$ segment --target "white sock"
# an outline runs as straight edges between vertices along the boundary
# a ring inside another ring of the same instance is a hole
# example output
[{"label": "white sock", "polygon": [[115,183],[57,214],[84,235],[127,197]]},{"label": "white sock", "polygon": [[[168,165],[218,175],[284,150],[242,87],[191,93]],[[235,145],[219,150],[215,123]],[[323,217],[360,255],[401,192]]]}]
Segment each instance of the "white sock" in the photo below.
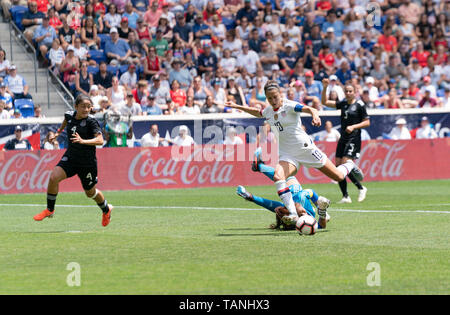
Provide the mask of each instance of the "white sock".
[{"label": "white sock", "polygon": [[354,162],[350,160],[347,161],[347,162],[340,165],[337,168],[343,175],[345,177],[352,171],[355,166]]},{"label": "white sock", "polygon": [[286,181],[285,180],[282,180],[275,182],[278,194],[283,203],[286,207],[291,215],[299,216],[298,215],[296,209],[295,204],[292,197],[292,194],[289,189],[286,185]]}]

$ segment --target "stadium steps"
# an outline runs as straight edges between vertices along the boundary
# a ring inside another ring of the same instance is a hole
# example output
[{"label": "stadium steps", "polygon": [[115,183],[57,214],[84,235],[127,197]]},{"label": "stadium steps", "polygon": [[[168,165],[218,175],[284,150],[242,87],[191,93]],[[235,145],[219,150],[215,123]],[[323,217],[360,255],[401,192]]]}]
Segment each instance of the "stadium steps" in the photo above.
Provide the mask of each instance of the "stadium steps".
[{"label": "stadium steps", "polygon": [[69,108],[62,100],[56,89],[63,95],[61,89],[49,81],[49,100],[47,93],[47,70],[43,68],[40,69],[37,64],[37,93],[35,88],[36,86],[35,81],[34,70],[33,53],[27,52],[25,48],[20,45],[13,37],[12,40],[12,59],[11,56],[11,51],[9,25],[10,24],[1,22],[0,25],[0,45],[6,53],[6,58],[13,64],[17,66],[17,73],[23,77],[29,86],[29,91],[33,98],[34,104],[41,104],[43,114],[47,117],[53,117],[62,116],[65,111],[69,110]]}]

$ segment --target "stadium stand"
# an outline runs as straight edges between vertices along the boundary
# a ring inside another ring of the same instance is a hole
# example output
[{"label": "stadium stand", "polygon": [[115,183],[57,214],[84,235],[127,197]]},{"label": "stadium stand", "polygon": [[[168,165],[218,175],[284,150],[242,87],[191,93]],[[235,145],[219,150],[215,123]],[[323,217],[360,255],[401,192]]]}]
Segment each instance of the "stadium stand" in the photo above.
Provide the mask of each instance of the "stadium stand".
[{"label": "stadium stand", "polygon": [[[338,90],[349,82],[355,86],[358,98],[364,99],[368,107],[378,109],[436,107],[449,108],[450,70],[448,51],[450,35],[450,3],[446,1],[391,0],[372,2],[367,0],[345,1],[341,0],[325,1],[270,1],[266,0],[164,1],[151,1],[145,10],[137,0],[115,9],[116,1],[103,2],[71,1],[63,8],[54,3],[55,15],[50,23],[63,38],[68,32],[61,27],[65,21],[76,36],[69,37],[69,46],[60,45],[66,50],[75,44],[70,39],[79,36],[88,16],[93,18],[97,35],[100,40],[100,47],[82,45],[88,50],[89,74],[95,74],[101,61],[111,62],[104,50],[110,38],[111,29],[116,28],[121,40],[128,42],[128,32],[135,32],[137,40],[131,45],[126,44],[122,47],[127,55],[113,59],[121,63],[108,64],[107,71],[119,77],[127,70],[127,63],[135,63],[138,80],[147,81],[147,87],[142,92],[145,97],[139,96],[144,115],[150,91],[154,90],[155,76],[160,77],[156,100],[170,93],[174,77],[171,73],[174,59],[187,71],[175,78],[184,83],[179,87],[186,92],[193,86],[195,77],[201,77],[201,88],[193,95],[195,103],[205,109],[207,96],[211,93],[216,104],[224,114],[232,111],[217,100],[233,99],[249,106],[264,107],[265,96],[261,92],[261,85],[269,79],[278,80],[288,98],[311,105],[320,110],[328,110],[319,101],[323,78],[337,78],[336,88],[328,91],[330,97],[342,97]],[[28,12],[27,7],[14,5],[9,9],[12,20],[23,30],[22,19]],[[40,1],[38,11],[47,15],[52,2]],[[184,113],[176,102],[175,108],[165,114]],[[156,58],[149,59],[149,51],[156,48]],[[230,81],[234,81],[240,89],[230,89]],[[69,73],[78,73],[81,61]],[[99,89],[100,96],[107,96],[107,89]],[[145,74],[144,67],[155,71]],[[60,71],[61,78],[65,83],[64,72]],[[1,0],[3,9],[8,0]],[[225,91],[225,97],[215,94]]]}]

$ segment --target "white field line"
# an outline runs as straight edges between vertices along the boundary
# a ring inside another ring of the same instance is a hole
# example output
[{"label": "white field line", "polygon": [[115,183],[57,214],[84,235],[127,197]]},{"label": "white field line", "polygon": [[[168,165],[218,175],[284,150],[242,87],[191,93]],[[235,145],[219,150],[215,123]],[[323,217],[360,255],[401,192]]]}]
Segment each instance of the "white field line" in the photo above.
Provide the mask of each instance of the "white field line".
[{"label": "white field line", "polygon": [[[119,209],[179,209],[202,210],[223,210],[246,211],[268,211],[262,208],[243,208],[211,207],[179,206],[114,206],[114,208]],[[328,210],[331,212],[343,212],[366,213],[403,213],[401,214],[410,213],[421,213],[444,214],[450,214],[450,211],[442,211],[420,210],[374,210],[351,209],[331,208]],[[43,204],[0,204],[0,208],[3,207],[10,207],[14,206],[23,207],[32,207],[41,208],[46,206]],[[93,205],[66,205],[58,204],[57,207],[83,208],[88,207],[98,207]]]}]

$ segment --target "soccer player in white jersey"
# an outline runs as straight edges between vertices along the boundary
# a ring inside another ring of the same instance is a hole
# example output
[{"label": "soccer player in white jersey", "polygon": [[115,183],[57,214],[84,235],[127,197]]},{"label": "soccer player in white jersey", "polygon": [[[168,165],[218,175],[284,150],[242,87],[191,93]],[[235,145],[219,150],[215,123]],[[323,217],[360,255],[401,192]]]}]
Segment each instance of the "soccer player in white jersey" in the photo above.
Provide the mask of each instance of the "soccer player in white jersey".
[{"label": "soccer player in white jersey", "polygon": [[361,181],[363,177],[362,173],[359,169],[351,160],[336,167],[320,149],[318,149],[307,133],[303,129],[300,114],[301,112],[311,114],[312,118],[312,124],[318,128],[321,124],[321,120],[316,109],[282,97],[279,85],[275,81],[271,80],[266,83],[264,89],[267,100],[270,105],[262,111],[256,108],[241,106],[229,101],[225,106],[241,110],[259,118],[264,118],[269,122],[271,126],[277,128],[279,133],[279,161],[275,168],[274,181],[280,198],[288,210],[291,215],[283,217],[283,222],[287,225],[295,223],[298,217],[292,195],[286,183],[286,179],[296,174],[300,166],[313,167],[317,169],[330,178],[338,182],[341,181],[351,172]]}]

